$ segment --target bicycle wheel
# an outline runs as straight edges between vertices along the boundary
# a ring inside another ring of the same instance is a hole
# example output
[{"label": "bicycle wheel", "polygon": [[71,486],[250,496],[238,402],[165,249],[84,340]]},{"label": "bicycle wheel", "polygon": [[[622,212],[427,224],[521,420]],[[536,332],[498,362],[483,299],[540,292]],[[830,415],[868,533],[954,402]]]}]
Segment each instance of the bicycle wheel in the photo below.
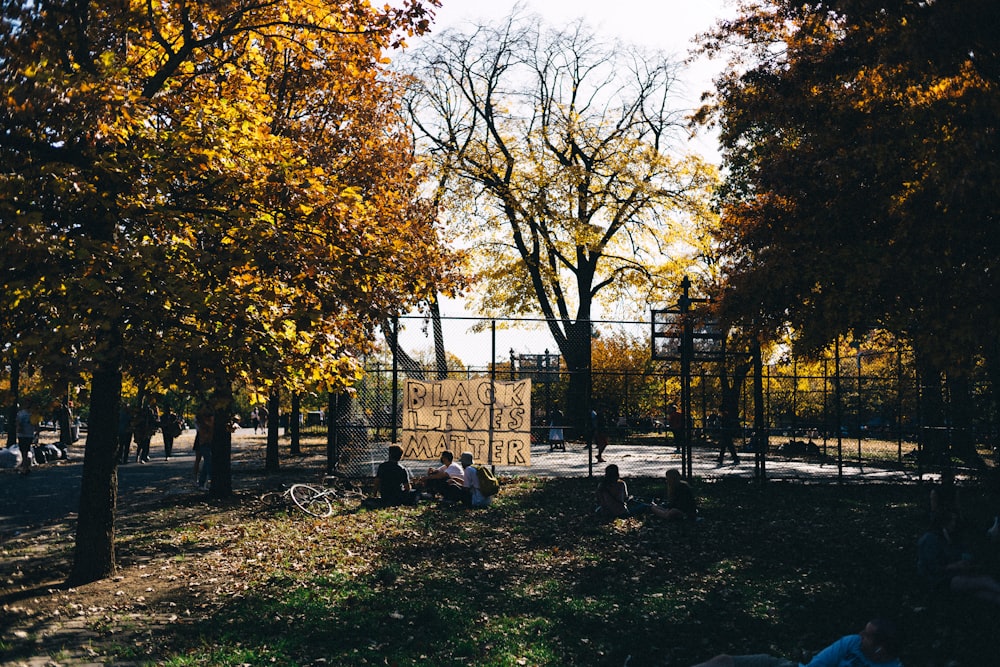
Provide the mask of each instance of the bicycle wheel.
[{"label": "bicycle wheel", "polygon": [[281,506],[285,502],[284,500],[285,492],[270,491],[264,493],[259,497],[260,501],[264,508],[269,509],[275,509]]},{"label": "bicycle wheel", "polygon": [[313,516],[320,517],[326,517],[332,514],[333,508],[327,494],[324,490],[305,484],[294,484],[289,491],[292,499],[299,508],[304,512]]}]

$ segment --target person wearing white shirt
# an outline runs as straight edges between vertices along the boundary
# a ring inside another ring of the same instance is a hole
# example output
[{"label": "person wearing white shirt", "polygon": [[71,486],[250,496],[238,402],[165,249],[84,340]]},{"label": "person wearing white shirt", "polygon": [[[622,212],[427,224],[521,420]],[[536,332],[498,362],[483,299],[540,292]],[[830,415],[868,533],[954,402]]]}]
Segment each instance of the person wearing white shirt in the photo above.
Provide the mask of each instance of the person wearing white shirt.
[{"label": "person wearing white shirt", "polygon": [[462,467],[454,461],[454,454],[448,450],[443,450],[440,459],[441,465],[437,467],[429,467],[426,477],[418,481],[418,486],[422,487],[423,491],[430,495],[441,495],[444,500],[460,500],[464,483],[464,472]]}]

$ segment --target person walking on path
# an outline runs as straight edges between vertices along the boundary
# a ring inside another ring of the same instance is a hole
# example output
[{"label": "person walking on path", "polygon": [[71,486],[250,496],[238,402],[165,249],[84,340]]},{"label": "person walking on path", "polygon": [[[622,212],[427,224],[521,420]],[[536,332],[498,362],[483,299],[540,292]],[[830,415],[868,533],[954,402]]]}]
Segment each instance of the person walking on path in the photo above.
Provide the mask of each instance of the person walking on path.
[{"label": "person walking on path", "polygon": [[215,414],[207,407],[199,411],[196,417],[196,428],[194,473],[199,489],[207,491],[211,472],[212,454],[212,441],[214,436]]},{"label": "person walking on path", "polygon": [[61,399],[59,404],[56,409],[56,419],[59,430],[59,440],[58,447],[64,451],[72,444],[74,440],[72,431],[73,415],[68,399]]},{"label": "person walking on path", "polygon": [[150,400],[144,400],[142,404],[137,410],[133,418],[132,427],[137,449],[136,462],[145,463],[149,462],[151,440],[157,429],[159,419],[155,404]]},{"label": "person walking on path", "polygon": [[120,464],[127,464],[129,456],[133,434],[132,429],[132,411],[129,406],[123,403],[119,411],[118,430],[118,439],[120,455]]},{"label": "person walking on path", "polygon": [[684,431],[685,417],[677,405],[673,404],[669,406],[667,416],[667,425],[671,433],[673,443],[675,448],[675,452],[681,452],[684,435]]},{"label": "person walking on path", "polygon": [[21,454],[21,460],[20,469],[23,474],[29,474],[32,462],[32,448],[37,438],[37,432],[36,425],[31,410],[24,404],[16,414],[15,422],[16,422],[17,443]]},{"label": "person walking on path", "polygon": [[719,442],[719,452],[717,462],[720,466],[724,463],[727,450],[731,455],[733,464],[739,464],[740,460],[734,444],[734,435],[736,428],[737,420],[730,410],[724,407],[719,422],[718,438]]},{"label": "person walking on path", "polygon": [[606,462],[602,455],[609,443],[609,442],[604,414],[596,409],[592,409],[590,415],[591,419],[592,437],[597,449],[596,461],[600,463]]},{"label": "person walking on path", "polygon": [[168,405],[160,420],[160,428],[163,438],[165,460],[168,460],[172,454],[173,442],[181,433],[182,429],[179,416],[174,413]]}]

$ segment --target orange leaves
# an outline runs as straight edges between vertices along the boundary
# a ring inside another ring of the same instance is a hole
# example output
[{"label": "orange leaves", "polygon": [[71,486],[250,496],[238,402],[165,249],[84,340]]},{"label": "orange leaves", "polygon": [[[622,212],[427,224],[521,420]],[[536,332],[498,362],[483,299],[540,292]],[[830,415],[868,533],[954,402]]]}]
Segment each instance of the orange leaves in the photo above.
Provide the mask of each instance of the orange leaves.
[{"label": "orange leaves", "polygon": [[[443,250],[414,177],[407,129],[399,115],[398,89],[381,53],[396,31],[408,32],[422,16],[419,2],[399,11],[376,9],[359,0],[317,10],[315,3],[299,0],[250,6],[233,0],[209,3],[132,1],[124,5],[79,4],[89,43],[81,49],[72,25],[38,24],[36,43],[9,44],[26,50],[9,56],[12,66],[0,73],[25,137],[46,137],[45,151],[12,155],[11,174],[23,167],[22,181],[0,177],[2,187],[16,182],[18,207],[4,206],[4,223],[37,240],[36,226],[53,227],[52,237],[87,239],[63,266],[38,262],[31,293],[5,288],[18,308],[39,295],[48,271],[66,278],[64,300],[89,294],[78,314],[89,321],[123,312],[130,322],[127,344],[144,369],[157,369],[180,357],[195,377],[213,364],[225,366],[235,377],[248,367],[265,380],[296,375],[296,381],[344,387],[358,376],[353,354],[367,350],[372,324],[454,283],[453,262]],[[26,257],[40,252],[27,242],[18,242]]]}]

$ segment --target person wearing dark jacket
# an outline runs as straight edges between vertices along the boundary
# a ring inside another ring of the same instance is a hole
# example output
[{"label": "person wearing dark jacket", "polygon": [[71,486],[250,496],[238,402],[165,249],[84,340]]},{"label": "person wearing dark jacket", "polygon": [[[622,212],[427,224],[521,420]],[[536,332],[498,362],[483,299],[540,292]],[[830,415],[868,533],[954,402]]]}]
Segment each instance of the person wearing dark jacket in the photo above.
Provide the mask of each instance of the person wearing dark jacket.
[{"label": "person wearing dark jacket", "polygon": [[651,504],[650,511],[657,516],[670,520],[695,520],[697,516],[697,503],[693,492],[689,485],[681,479],[678,469],[670,469],[665,472],[667,491],[667,496],[665,504]]}]

